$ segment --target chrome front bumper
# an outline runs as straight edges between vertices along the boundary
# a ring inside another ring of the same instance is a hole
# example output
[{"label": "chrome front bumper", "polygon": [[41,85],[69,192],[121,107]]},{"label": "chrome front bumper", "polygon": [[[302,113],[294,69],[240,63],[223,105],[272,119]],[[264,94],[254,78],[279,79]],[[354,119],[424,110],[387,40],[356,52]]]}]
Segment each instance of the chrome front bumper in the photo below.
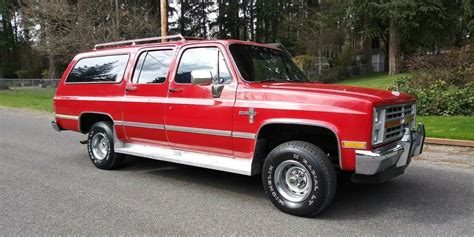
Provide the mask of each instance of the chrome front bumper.
[{"label": "chrome front bumper", "polygon": [[424,145],[425,133],[424,125],[420,123],[417,129],[411,131],[407,128],[404,135],[399,142],[370,151],[364,150],[356,150],[356,164],[355,173],[362,175],[374,175],[388,170],[389,168],[394,169],[401,168],[403,173],[404,168],[410,163],[412,157],[421,154]]}]

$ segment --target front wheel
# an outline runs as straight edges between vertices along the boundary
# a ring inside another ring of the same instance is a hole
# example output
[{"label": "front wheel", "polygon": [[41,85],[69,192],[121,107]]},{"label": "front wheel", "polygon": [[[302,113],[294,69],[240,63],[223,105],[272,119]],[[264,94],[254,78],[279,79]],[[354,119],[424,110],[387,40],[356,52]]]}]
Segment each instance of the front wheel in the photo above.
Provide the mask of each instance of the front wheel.
[{"label": "front wheel", "polygon": [[301,141],[290,141],[282,144],[273,149],[267,157],[264,163],[262,174],[263,183],[266,194],[275,206],[284,212],[298,216],[309,217],[315,216],[325,209],[330,204],[334,197],[337,185],[337,177],[333,165],[322,150],[318,147],[310,143]]},{"label": "front wheel", "polygon": [[97,122],[92,126],[88,135],[88,151],[90,159],[97,168],[102,169],[109,170],[117,168],[121,165],[124,159],[124,155],[115,153],[114,148],[114,136],[112,127],[112,123],[108,122]]}]

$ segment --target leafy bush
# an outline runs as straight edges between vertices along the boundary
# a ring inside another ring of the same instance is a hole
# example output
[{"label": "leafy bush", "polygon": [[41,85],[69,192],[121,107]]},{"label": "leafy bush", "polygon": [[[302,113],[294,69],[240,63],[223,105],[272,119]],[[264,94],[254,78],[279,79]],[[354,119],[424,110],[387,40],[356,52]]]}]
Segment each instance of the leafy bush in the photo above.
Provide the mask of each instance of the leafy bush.
[{"label": "leafy bush", "polygon": [[474,74],[474,56],[472,51],[463,49],[461,50],[454,50],[446,53],[435,55],[416,55],[408,60],[408,68],[412,71],[412,75],[408,77],[403,77],[397,80],[396,84],[401,91],[411,94],[417,97],[418,105],[418,114],[423,115],[466,115],[470,116],[474,115]]}]

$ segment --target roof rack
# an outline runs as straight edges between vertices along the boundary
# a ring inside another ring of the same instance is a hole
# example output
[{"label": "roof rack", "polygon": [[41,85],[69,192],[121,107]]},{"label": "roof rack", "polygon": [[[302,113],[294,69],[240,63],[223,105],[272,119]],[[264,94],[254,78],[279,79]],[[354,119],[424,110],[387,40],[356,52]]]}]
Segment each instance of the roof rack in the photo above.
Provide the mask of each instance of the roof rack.
[{"label": "roof rack", "polygon": [[137,39],[128,40],[111,42],[105,43],[96,44],[94,47],[94,50],[101,48],[106,48],[116,46],[121,46],[130,45],[134,46],[134,45],[147,43],[156,42],[162,42],[165,40],[177,40],[181,41],[190,40],[202,40],[202,38],[190,37],[184,37],[184,36],[180,34],[176,34],[174,35],[165,36],[157,37],[153,37]]}]

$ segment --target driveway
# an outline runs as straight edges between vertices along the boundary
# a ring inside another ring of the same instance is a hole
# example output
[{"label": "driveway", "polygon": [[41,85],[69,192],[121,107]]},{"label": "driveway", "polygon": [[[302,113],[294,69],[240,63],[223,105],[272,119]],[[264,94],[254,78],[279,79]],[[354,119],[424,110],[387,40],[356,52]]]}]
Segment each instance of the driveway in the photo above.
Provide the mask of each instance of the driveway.
[{"label": "driveway", "polygon": [[121,170],[105,171],[96,169],[88,159],[86,147],[78,143],[86,136],[70,132],[57,133],[50,126],[52,115],[39,112],[0,108],[0,235],[82,235],[127,234],[178,235],[287,235],[411,235],[474,236],[474,149],[428,146],[425,153],[413,161],[406,174],[382,185],[358,185],[340,182],[334,202],[328,209],[316,218],[308,219],[285,214],[276,209],[265,197],[259,177],[249,177],[134,157],[128,158],[126,166]]}]

